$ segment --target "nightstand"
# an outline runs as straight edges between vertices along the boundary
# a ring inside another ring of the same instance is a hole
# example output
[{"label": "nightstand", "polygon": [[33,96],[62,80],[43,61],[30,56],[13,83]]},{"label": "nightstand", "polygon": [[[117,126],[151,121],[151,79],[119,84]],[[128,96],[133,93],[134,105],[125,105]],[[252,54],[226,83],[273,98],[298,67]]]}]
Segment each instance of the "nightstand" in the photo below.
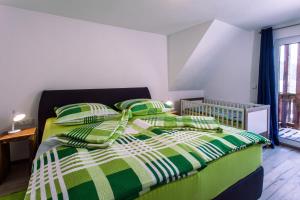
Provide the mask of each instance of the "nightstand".
[{"label": "nightstand", "polygon": [[0,135],[0,184],[1,184],[8,172],[10,167],[10,142],[21,141],[28,140],[29,142],[30,158],[29,156],[30,165],[31,165],[36,149],[36,128],[27,128],[29,129],[24,129],[16,133],[8,134],[4,134]]},{"label": "nightstand", "polygon": [[169,113],[176,115],[180,115],[180,113],[175,110],[174,110]]}]

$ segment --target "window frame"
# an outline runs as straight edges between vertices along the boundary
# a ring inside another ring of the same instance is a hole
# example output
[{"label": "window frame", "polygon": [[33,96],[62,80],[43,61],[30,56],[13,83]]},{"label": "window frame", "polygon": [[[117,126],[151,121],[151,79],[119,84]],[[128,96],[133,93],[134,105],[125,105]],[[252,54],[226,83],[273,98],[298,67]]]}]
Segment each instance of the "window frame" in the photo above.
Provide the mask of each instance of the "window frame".
[{"label": "window frame", "polygon": [[286,37],[284,38],[276,39],[273,44],[274,44],[274,61],[275,71],[277,75],[276,78],[277,78],[276,82],[277,84],[278,92],[279,94],[280,84],[280,64],[280,46],[282,45],[286,45],[294,43],[300,43],[300,35],[298,36]]}]

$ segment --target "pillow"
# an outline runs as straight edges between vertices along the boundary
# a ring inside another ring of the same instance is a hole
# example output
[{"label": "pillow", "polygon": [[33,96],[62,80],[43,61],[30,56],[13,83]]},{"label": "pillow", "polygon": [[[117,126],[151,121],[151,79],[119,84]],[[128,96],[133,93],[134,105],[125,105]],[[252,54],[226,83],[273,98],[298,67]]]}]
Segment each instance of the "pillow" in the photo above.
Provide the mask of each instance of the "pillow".
[{"label": "pillow", "polygon": [[127,109],[131,111],[132,115],[149,115],[163,113],[168,112],[173,110],[173,107],[164,103],[163,103],[160,101],[148,99],[130,99],[132,100],[128,100],[116,103],[115,106],[117,108],[120,110],[122,110]]},{"label": "pillow", "polygon": [[121,116],[120,113],[119,113],[107,106],[99,103],[78,103],[76,104],[72,104],[66,105],[56,109],[55,111],[57,116],[56,123],[55,121],[56,124],[67,125],[73,125],[86,124],[100,122],[104,120],[106,120],[116,118]]}]

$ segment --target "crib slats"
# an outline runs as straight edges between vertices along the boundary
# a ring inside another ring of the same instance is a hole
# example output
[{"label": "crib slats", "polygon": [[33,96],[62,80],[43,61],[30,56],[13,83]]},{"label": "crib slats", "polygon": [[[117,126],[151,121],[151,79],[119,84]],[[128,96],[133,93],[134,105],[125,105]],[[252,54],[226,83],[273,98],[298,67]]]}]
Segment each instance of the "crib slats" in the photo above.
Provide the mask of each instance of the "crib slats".
[{"label": "crib slats", "polygon": [[245,123],[244,125],[245,121],[245,111],[243,110],[241,114],[241,129],[245,129]]},{"label": "crib slats", "polygon": [[236,114],[236,128],[239,128],[239,124],[240,114],[238,111]]},{"label": "crib slats", "polygon": [[211,116],[213,117],[222,124],[233,127],[238,128],[244,129],[245,127],[245,114],[247,110],[247,109],[261,106],[262,105],[255,104],[251,104],[235,103],[212,99],[205,99],[201,102],[202,101],[197,101],[182,100],[181,103],[181,114],[184,115],[194,115]]},{"label": "crib slats", "polygon": [[231,116],[231,127],[234,127],[234,115],[235,111],[233,110],[232,109]]},{"label": "crib slats", "polygon": [[229,111],[230,110],[226,109],[226,118],[227,124],[225,125],[229,126]]},{"label": "crib slats", "polygon": [[[198,101],[194,101],[182,100],[181,103],[181,114],[184,115],[194,115],[211,116],[213,117],[222,124],[233,127],[240,128],[244,129],[244,125],[245,121],[244,116],[245,111],[244,109],[250,105],[228,102],[218,100],[208,99],[204,99],[203,102]],[[256,106],[258,105],[254,104],[250,106]]]},{"label": "crib slats", "polygon": [[219,115],[220,111],[220,108],[216,106],[217,110],[218,122],[220,122],[220,113]]},{"label": "crib slats", "polygon": [[222,124],[224,124],[224,122],[225,110],[226,109],[222,108],[222,116],[221,114],[222,120]]}]

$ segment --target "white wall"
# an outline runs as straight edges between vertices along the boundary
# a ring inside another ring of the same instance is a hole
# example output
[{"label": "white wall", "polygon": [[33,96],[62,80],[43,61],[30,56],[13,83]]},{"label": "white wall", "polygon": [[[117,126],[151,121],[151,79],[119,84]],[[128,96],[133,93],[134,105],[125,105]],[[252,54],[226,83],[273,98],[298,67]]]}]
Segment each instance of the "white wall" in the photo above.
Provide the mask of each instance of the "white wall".
[{"label": "white wall", "polygon": [[259,31],[255,31],[254,34],[253,43],[252,62],[251,72],[250,95],[250,102],[255,103],[257,103],[258,87],[259,70],[260,54],[260,49],[261,33],[260,35]]},{"label": "white wall", "polygon": [[239,102],[246,102],[255,101],[257,96],[256,92],[257,82],[259,54],[259,38],[258,33],[252,31],[248,31],[218,20],[198,25],[182,31],[172,34],[168,36],[168,53],[169,89],[174,90],[204,90],[207,97]]},{"label": "white wall", "polygon": [[[36,120],[39,97],[42,90],[51,89],[73,89],[148,86],[153,98],[163,100],[169,99],[175,101],[183,98],[203,96],[203,91],[184,91],[168,92],[167,45],[166,36],[99,24],[41,13],[4,6],[0,6],[0,90],[1,94],[0,113],[0,130],[8,129],[10,125],[10,115],[12,109],[26,113],[28,119]],[[11,150],[13,160],[25,158],[28,154],[26,145],[13,144]]]},{"label": "white wall", "polygon": [[[190,28],[172,34],[168,36],[168,61],[169,89],[173,91],[178,90],[179,87],[186,87],[183,82],[178,79],[182,70],[184,70],[188,62],[191,58],[194,51],[198,48],[199,44],[203,39],[204,36],[207,32],[211,25],[212,25],[213,21],[212,21],[197,25]],[[197,58],[203,60],[204,55],[197,55]],[[191,89],[196,89],[194,88],[188,88]],[[203,50],[208,50],[207,48]]]},{"label": "white wall", "polygon": [[209,79],[204,88],[205,92],[205,96],[213,98],[221,99],[230,101],[241,102],[255,102],[257,94],[256,90],[258,77],[259,61],[259,43],[258,38],[256,32],[251,32],[240,29],[235,29],[235,37],[227,37],[230,39],[229,43],[228,48],[220,54],[219,53],[217,58],[218,62],[214,62],[217,70],[211,71],[211,75]]},{"label": "white wall", "polygon": [[202,90],[180,90],[176,91],[169,91],[169,99],[173,101],[174,102],[174,106],[176,110],[180,113],[180,99],[193,98],[205,97],[204,96],[204,91]]},{"label": "white wall", "polygon": [[49,89],[95,88],[148,86],[154,98],[163,99],[167,98],[167,73],[166,36],[103,25],[77,20],[2,6],[0,6],[0,65],[1,69],[0,80],[1,101],[0,108],[0,128],[8,126],[11,109],[24,112],[31,117],[35,117],[39,94],[42,90]]},{"label": "white wall", "polygon": [[[38,102],[41,90],[49,89],[105,88],[114,87],[131,87],[148,86],[154,99],[168,99],[167,51],[166,36],[93,23],[13,8],[0,5],[0,90],[1,94],[0,113],[0,130],[9,127],[9,117],[12,109],[26,113],[29,118],[36,118]],[[21,151],[17,154],[18,158],[23,156]]]}]

